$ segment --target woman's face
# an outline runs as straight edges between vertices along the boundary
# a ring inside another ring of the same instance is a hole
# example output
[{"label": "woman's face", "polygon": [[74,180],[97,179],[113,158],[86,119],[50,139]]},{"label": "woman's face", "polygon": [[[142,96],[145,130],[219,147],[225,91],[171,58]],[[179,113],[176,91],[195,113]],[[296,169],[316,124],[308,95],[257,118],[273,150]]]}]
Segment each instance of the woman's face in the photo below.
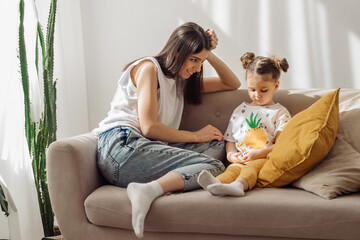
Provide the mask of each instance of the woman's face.
[{"label": "woman's face", "polygon": [[184,79],[186,79],[190,78],[191,75],[197,72],[200,72],[202,64],[206,59],[208,57],[209,51],[205,49],[204,49],[198,53],[194,54],[192,54],[186,59],[181,68],[179,72],[179,76]]},{"label": "woman's face", "polygon": [[271,74],[267,74],[261,75],[257,74],[253,74],[249,72],[248,74],[247,72],[247,82],[248,92],[249,96],[253,102],[252,103],[253,105],[260,106],[270,105],[274,104],[273,100],[273,96],[274,92],[278,89],[279,85],[279,81],[277,81],[273,79]]}]

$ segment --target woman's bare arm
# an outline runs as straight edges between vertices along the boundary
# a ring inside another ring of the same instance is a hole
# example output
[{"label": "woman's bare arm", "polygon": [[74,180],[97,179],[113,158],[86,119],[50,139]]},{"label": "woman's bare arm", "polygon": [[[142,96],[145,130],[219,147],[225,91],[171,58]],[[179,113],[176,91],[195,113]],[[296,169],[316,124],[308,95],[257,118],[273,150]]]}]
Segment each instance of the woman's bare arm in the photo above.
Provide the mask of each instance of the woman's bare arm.
[{"label": "woman's bare arm", "polygon": [[217,57],[214,53],[210,52],[207,59],[208,61],[216,71],[218,75],[218,77],[204,77],[203,82],[203,91],[204,93],[220,91],[227,90],[235,90],[239,88],[241,84],[239,80],[235,74],[233,72],[221,59]]},{"label": "woman's bare arm", "polygon": [[157,73],[157,69],[153,62],[149,61],[143,61],[133,74],[134,79],[133,80],[137,88],[138,100],[138,109],[140,128],[142,133],[145,137],[167,142],[204,142],[216,139],[220,141],[223,140],[223,135],[218,129],[210,125],[203,128],[198,131],[193,132],[173,129],[165,125],[158,121],[158,114],[157,91],[158,86]]}]

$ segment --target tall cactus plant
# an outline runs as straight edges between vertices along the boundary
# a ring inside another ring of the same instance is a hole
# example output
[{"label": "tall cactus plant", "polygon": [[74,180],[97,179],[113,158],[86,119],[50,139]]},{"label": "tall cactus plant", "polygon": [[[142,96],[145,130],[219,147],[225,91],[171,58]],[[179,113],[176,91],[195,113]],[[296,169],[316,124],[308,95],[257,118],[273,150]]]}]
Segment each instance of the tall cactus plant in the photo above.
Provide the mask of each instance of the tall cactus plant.
[{"label": "tall cactus plant", "polygon": [[0,186],[0,205],[1,209],[4,213],[6,217],[9,216],[8,207],[8,203],[6,199],[5,194],[3,190],[1,184]]},{"label": "tall cactus plant", "polygon": [[[44,110],[41,115],[39,122],[34,122],[31,118],[30,112],[31,108],[29,89],[29,80],[24,31],[24,0],[20,0],[19,9],[20,13],[19,36],[19,49],[20,69],[24,94],[25,112],[25,131],[30,154],[32,161],[32,165],[39,203],[40,210],[44,233],[45,237],[54,235],[54,218],[48,190],[46,172],[46,149],[52,142],[56,140],[56,132],[57,128],[56,115],[56,80],[53,80],[54,58],[54,37],[57,0],[51,0],[47,26],[46,41],[40,24],[38,21],[36,48],[36,69],[39,71],[38,64],[39,55],[38,42],[41,48],[42,58],[42,70],[44,97]],[[42,76],[41,75],[38,71],[38,76]]]}]

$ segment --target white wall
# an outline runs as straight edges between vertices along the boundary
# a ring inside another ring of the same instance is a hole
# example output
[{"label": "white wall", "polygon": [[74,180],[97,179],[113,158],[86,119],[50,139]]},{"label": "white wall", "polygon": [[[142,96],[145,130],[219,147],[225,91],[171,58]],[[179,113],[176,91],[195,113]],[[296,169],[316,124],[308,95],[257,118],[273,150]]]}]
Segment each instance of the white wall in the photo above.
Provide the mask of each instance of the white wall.
[{"label": "white wall", "polygon": [[[54,72],[54,76],[58,78],[57,87],[57,121],[58,125],[57,138],[59,139],[84,133],[89,131],[86,75],[84,57],[83,36],[81,15],[80,4],[80,0],[58,0],[58,8],[56,22],[55,37],[55,57],[59,61],[55,62]],[[42,12],[47,16],[48,10]],[[40,0],[43,1],[50,1],[48,0]]]},{"label": "white wall", "polygon": [[[233,70],[243,80],[244,71],[239,60],[240,56],[248,50],[260,55],[274,55],[287,58],[290,66],[288,73],[282,75],[281,82],[281,88],[360,88],[360,20],[358,12],[360,8],[360,1],[354,0],[291,0],[179,0],[82,0],[81,5],[84,35],[85,60],[88,90],[88,100],[90,128],[94,128],[106,115],[122,69],[126,63],[136,58],[147,55],[154,55],[159,52],[174,28],[186,21],[193,21],[206,28],[213,28],[217,32],[220,42],[218,47],[215,51]],[[205,65],[206,76],[215,73]]]},{"label": "white wall", "polygon": [[[55,32],[54,50],[55,54],[54,65],[54,79],[57,79],[57,122],[58,126],[57,137],[59,139],[84,133],[89,131],[88,109],[87,100],[87,89],[85,68],[82,23],[80,5],[80,0],[57,0],[57,10]],[[46,34],[47,19],[49,12],[50,0],[36,0],[39,20],[43,27],[44,34]]]}]

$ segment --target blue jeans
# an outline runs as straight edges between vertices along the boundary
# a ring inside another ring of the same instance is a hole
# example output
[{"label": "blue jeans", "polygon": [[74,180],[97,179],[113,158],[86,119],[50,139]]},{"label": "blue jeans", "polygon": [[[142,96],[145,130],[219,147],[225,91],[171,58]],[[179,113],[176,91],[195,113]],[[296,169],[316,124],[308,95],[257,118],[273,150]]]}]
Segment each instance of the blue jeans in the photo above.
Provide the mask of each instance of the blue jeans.
[{"label": "blue jeans", "polygon": [[216,140],[204,143],[186,143],[166,144],[162,142],[148,139],[144,137],[134,129],[120,126],[109,130],[99,135],[97,158],[97,163],[100,170],[105,179],[110,183],[121,187],[125,187],[132,182],[146,183],[157,179],[172,171],[177,173],[184,179],[185,185],[184,191],[200,188],[196,178],[202,170],[207,170],[215,176],[223,172],[225,168],[221,161],[225,156],[225,145],[224,140],[220,142]]}]

